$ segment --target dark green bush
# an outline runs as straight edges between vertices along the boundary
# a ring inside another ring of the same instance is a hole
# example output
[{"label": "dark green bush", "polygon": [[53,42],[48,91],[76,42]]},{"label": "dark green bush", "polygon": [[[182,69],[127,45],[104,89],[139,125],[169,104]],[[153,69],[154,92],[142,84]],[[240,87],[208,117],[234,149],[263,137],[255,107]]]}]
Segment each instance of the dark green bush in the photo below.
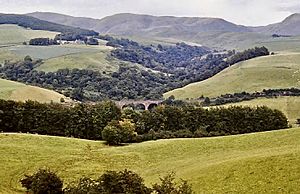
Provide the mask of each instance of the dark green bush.
[{"label": "dark green bush", "polygon": [[23,187],[27,189],[27,191],[32,193],[35,194],[62,194],[63,182],[56,174],[48,169],[41,169],[32,175],[25,175],[25,178],[21,179],[20,181]]}]

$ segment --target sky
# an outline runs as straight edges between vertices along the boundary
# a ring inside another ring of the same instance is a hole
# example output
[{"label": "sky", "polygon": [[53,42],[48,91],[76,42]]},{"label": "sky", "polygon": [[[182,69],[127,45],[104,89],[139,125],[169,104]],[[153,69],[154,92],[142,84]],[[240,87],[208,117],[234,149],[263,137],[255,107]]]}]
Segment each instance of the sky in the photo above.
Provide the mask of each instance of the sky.
[{"label": "sky", "polygon": [[252,26],[259,26],[279,22],[288,16],[293,13],[300,13],[300,0],[20,0],[0,0],[0,13],[28,13],[37,11],[46,12],[53,12],[76,16],[100,18],[118,13],[126,13],[147,14],[160,16],[163,15],[182,16],[203,17],[215,17],[222,18],[237,24]]}]

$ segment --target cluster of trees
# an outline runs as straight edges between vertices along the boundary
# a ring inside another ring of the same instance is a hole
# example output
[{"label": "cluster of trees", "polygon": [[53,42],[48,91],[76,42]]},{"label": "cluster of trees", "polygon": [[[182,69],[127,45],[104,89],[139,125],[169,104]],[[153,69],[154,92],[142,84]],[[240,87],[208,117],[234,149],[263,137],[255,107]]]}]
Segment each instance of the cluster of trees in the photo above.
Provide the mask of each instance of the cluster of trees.
[{"label": "cluster of trees", "polygon": [[159,106],[149,111],[137,112],[126,108],[123,112],[112,102],[105,102],[93,105],[85,104],[78,104],[70,107],[58,104],[42,104],[30,101],[24,103],[20,102],[8,101],[0,100],[0,131],[11,132],[37,133],[42,134],[73,137],[96,140],[105,139],[108,144],[115,145],[125,143],[138,142],[157,139],[193,137],[202,137],[239,134],[288,128],[288,122],[286,117],[282,112],[264,107],[251,108],[249,107],[239,107],[221,108],[205,109],[188,106],[178,107],[165,105]]},{"label": "cluster of trees", "polygon": [[111,51],[112,56],[118,59],[141,64],[148,68],[150,68],[171,75],[173,81],[189,83],[204,80],[214,75],[229,66],[238,62],[261,56],[269,55],[268,49],[264,47],[249,49],[242,52],[236,53],[233,51],[221,52],[213,51],[205,47],[197,46],[193,46],[183,43],[178,43],[174,46],[165,46],[159,45],[155,46],[153,45],[147,46],[141,45],[136,42],[125,39],[118,39],[108,36],[103,36],[102,39],[109,41],[107,45],[116,47],[116,50]]},{"label": "cluster of trees", "polygon": [[8,132],[12,132],[35,133],[48,135],[74,137],[86,139],[101,140],[102,138],[101,132],[107,124],[113,120],[119,120],[121,116],[121,111],[113,102],[105,102],[94,105],[82,104],[77,104],[73,106],[66,106],[58,104],[42,104],[37,102],[29,101],[24,103],[20,102],[8,101],[0,100],[0,131]]},{"label": "cluster of trees", "polygon": [[203,101],[203,105],[208,106],[223,105],[223,104],[240,102],[254,99],[263,97],[268,98],[274,98],[282,96],[300,96],[300,89],[296,88],[288,88],[286,89],[264,89],[263,91],[259,92],[249,93],[247,92],[243,92],[231,94],[227,94],[219,96],[218,97],[209,99],[209,98],[201,97],[198,99]]},{"label": "cluster of trees", "polygon": [[40,46],[58,45],[59,44],[58,41],[60,40],[64,40],[71,41],[80,40],[84,41],[85,44],[90,45],[98,45],[99,43],[97,39],[91,37],[87,37],[82,35],[71,35],[71,37],[67,37],[63,35],[59,34],[60,35],[56,35],[55,39],[43,38],[36,38],[32,39],[29,41],[29,45]]},{"label": "cluster of trees", "polygon": [[162,178],[160,178],[160,183],[153,184],[152,187],[147,187],[144,182],[143,178],[142,178],[137,174],[133,172],[128,170],[120,171],[107,171],[98,178],[94,180],[88,177],[83,177],[74,183],[70,184],[63,188],[64,184],[62,179],[55,173],[47,169],[40,169],[32,175],[27,175],[22,179],[20,181],[23,187],[26,188],[27,192],[30,192],[34,194],[44,194],[48,193],[55,194],[120,194],[149,194],[153,193],[162,194],[190,194],[194,193],[190,184],[186,181],[182,180],[178,183],[175,182],[174,173],[169,174]]},{"label": "cluster of trees", "polygon": [[267,48],[263,46],[264,47],[257,47],[246,50],[242,52],[237,53],[234,55],[228,58],[226,62],[230,65],[232,65],[239,62],[251,59],[256,57],[265,56],[269,55],[270,54],[268,49]]},{"label": "cluster of trees", "polygon": [[0,77],[2,78],[34,85],[45,88],[53,89],[78,101],[97,101],[109,99],[114,100],[120,100],[124,98],[131,99],[158,99],[162,98],[162,94],[172,87],[167,84],[172,83],[170,79],[163,74],[138,69],[138,67],[134,67],[120,66],[120,68],[110,76],[101,73],[97,71],[89,70],[85,69],[81,70],[77,69],[62,69],[55,72],[50,72],[46,73],[42,71],[36,71],[34,68],[40,65],[41,61],[32,61],[26,60],[22,62],[5,64],[3,67],[0,67]]},{"label": "cluster of trees", "polygon": [[95,31],[78,28],[54,23],[38,19],[30,16],[13,14],[1,14],[0,17],[0,24],[15,24],[23,27],[32,29],[33,30],[44,30],[49,31],[60,32],[63,34],[72,34],[88,36],[95,36],[99,34],[100,33],[95,32]]},{"label": "cluster of trees", "polygon": [[58,42],[55,40],[47,38],[33,38],[35,39],[31,39],[29,42],[29,45],[42,46],[57,45],[58,45]]},{"label": "cluster of trees", "polygon": [[84,41],[85,44],[92,45],[98,45],[99,43],[97,38],[95,38],[99,36],[88,36],[83,34],[73,33],[64,33],[62,34],[57,34],[54,39],[56,41],[62,40],[69,41],[74,41],[79,40]]}]

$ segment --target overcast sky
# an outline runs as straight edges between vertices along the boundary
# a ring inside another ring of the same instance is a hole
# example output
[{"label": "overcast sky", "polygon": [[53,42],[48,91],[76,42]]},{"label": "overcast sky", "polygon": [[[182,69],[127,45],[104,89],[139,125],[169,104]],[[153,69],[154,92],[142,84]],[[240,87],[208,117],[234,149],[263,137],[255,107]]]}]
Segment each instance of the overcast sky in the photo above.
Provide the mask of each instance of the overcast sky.
[{"label": "overcast sky", "polygon": [[205,17],[219,17],[238,24],[249,25],[263,25],[278,22],[282,20],[289,15],[293,13],[300,12],[300,0],[20,0],[0,0],[1,5],[0,10],[1,13],[26,13],[38,11],[45,11],[61,13],[76,16],[80,16],[97,18],[101,18],[118,13],[133,13],[157,15],[190,16]]}]

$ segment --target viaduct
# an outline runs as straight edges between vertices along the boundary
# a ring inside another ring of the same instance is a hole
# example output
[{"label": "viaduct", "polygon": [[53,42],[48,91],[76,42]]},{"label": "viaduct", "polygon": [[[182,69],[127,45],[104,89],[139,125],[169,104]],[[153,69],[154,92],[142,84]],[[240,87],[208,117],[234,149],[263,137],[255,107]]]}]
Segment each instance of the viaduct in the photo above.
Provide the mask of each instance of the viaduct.
[{"label": "viaduct", "polygon": [[116,105],[120,108],[123,109],[127,107],[130,107],[136,110],[151,110],[153,108],[157,106],[163,102],[162,100],[155,100],[157,101],[151,100],[123,100],[119,101],[115,101]]}]

